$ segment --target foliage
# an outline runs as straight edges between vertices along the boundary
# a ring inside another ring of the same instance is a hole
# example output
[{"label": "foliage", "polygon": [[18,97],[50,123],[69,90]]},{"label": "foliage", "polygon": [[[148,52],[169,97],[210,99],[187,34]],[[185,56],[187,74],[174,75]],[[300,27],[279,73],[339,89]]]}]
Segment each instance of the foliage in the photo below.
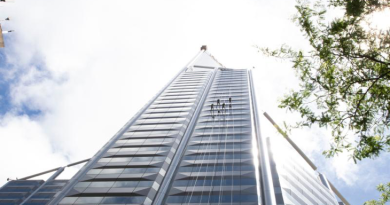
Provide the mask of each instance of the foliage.
[{"label": "foliage", "polygon": [[[365,158],[374,158],[384,151],[390,151],[390,30],[380,30],[373,28],[370,22],[370,16],[376,12],[390,8],[390,0],[328,0],[324,3],[319,0],[313,4],[306,2],[298,1],[296,8],[298,12],[294,19],[307,39],[310,46],[310,51],[295,50],[285,45],[275,51],[268,48],[259,48],[266,55],[290,60],[300,80],[300,89],[291,92],[282,99],[279,107],[300,113],[303,120],[297,123],[296,127],[309,127],[316,124],[322,127],[329,127],[332,131],[333,140],[330,149],[323,152],[328,158],[344,151],[352,152],[351,158],[356,162]],[[382,205],[390,200],[390,182],[386,185],[381,184],[376,188],[382,193],[379,201],[372,200],[365,203],[367,205]],[[329,20],[329,10],[343,10],[343,16]],[[348,140],[352,135],[355,141]]]},{"label": "foliage", "polygon": [[381,197],[379,201],[373,200],[365,202],[365,205],[385,205],[386,202],[390,201],[390,183],[389,183],[385,185],[381,184],[377,186],[377,190],[381,192]]},{"label": "foliage", "polygon": [[[328,0],[326,5],[319,1],[314,4],[299,1],[296,6],[298,13],[294,20],[299,26],[306,37],[310,46],[310,51],[295,50],[285,45],[276,50],[265,48],[259,48],[267,55],[290,60],[300,80],[300,89],[291,92],[282,99],[280,107],[299,112],[303,120],[297,124],[297,127],[309,127],[316,124],[322,127],[331,127],[333,139],[330,150],[324,151],[325,155],[329,157],[344,151],[350,151],[355,162],[364,158],[372,158],[377,156],[383,151],[390,151],[390,136],[389,132],[390,120],[390,30],[384,31],[371,28],[369,16],[373,13],[390,7],[390,0]],[[343,16],[329,21],[327,19],[329,9],[340,9],[344,12]],[[352,142],[346,138],[351,135],[355,137],[356,141]]]}]

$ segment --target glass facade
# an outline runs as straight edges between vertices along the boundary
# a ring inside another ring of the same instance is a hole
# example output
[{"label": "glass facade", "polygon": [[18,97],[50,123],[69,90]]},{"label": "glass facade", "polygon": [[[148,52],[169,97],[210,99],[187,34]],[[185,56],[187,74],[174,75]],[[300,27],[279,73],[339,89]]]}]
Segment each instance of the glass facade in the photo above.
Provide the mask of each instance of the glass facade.
[{"label": "glass facade", "polygon": [[20,180],[16,181],[11,181],[9,182],[0,189],[0,204],[3,205],[13,205],[20,204],[26,198],[34,192],[40,185],[44,183],[44,181],[42,180]]},{"label": "glass facade", "polygon": [[70,194],[61,201],[60,204],[151,204],[159,190],[161,184],[186,130],[189,122],[192,117],[207,84],[211,76],[212,70],[206,71],[192,71],[182,72],[141,115],[115,143],[93,167],[80,179],[73,189],[73,194]]},{"label": "glass facade", "polygon": [[70,180],[55,180],[46,182],[39,180],[18,180],[9,182],[0,189],[0,204],[36,204],[55,204],[68,205],[83,204],[176,205],[192,204],[245,205],[263,204],[268,205],[314,204],[321,205],[337,205],[338,203],[325,177],[311,168],[282,137],[263,138],[260,134],[252,77],[248,69],[229,69],[224,67],[203,49],[189,65],[185,68],[137,114]]},{"label": "glass facade", "polygon": [[[0,189],[0,205],[16,205],[20,204],[24,202],[24,205],[45,205],[52,200],[55,194],[62,190],[63,186],[69,181],[67,180],[55,180],[51,181],[44,185],[45,186],[40,187],[45,182],[42,180],[16,180],[9,182]],[[27,201],[26,199],[32,194],[33,194]],[[38,191],[34,193],[37,189]]]},{"label": "glass facade", "polygon": [[321,180],[321,174],[313,170],[289,145],[283,138],[268,138],[268,146],[271,147],[273,152],[270,155],[270,159],[271,167],[275,190],[275,193],[277,204],[308,204],[329,205],[338,204],[333,192],[326,184],[327,182]]},{"label": "glass facade", "polygon": [[256,178],[256,168],[254,164],[252,148],[253,148],[253,138],[251,130],[251,121],[247,70],[239,70],[223,69],[217,71],[217,75],[209,92],[201,113],[181,161],[180,165],[177,169],[174,180],[171,182],[169,194],[166,198],[165,204],[208,204],[212,203],[225,204],[238,204],[242,203],[249,204],[258,204],[257,187],[259,182]]}]

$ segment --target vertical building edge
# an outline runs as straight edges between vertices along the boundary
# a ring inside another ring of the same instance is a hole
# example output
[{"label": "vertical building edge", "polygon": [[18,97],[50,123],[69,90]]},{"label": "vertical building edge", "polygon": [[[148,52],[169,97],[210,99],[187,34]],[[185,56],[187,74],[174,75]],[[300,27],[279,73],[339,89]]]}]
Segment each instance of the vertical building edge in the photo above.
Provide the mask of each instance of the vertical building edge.
[{"label": "vertical building edge", "polygon": [[258,111],[256,98],[252,72],[251,70],[248,71],[249,77],[249,83],[250,91],[251,105],[253,117],[253,121],[255,130],[255,134],[258,144],[259,154],[261,175],[261,180],[262,186],[264,190],[262,190],[263,195],[263,199],[266,205],[276,205],[276,202],[270,166],[268,151],[265,140],[261,135],[260,125]]}]

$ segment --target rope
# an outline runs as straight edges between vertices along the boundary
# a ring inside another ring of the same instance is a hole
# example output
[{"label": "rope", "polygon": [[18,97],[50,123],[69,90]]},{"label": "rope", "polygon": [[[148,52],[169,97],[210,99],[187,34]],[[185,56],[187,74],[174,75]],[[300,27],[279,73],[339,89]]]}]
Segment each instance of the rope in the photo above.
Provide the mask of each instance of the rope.
[{"label": "rope", "polygon": [[[231,204],[233,204],[233,195],[234,179],[234,166],[235,156],[235,140],[233,137],[233,160],[231,173],[232,177],[231,192]],[[233,102],[233,99],[230,103],[230,105],[229,105],[230,115],[232,122],[233,133],[235,133],[235,129],[234,124],[235,126],[233,111],[233,106],[230,106]],[[229,95],[231,98],[231,87],[229,87]],[[231,79],[233,76],[233,72],[231,72]]]},{"label": "rope", "polygon": [[[204,134],[209,128],[208,126],[211,122],[211,130],[206,146],[202,143],[198,148],[199,153],[203,148],[205,152],[197,156],[195,160],[198,161],[201,157],[202,159],[201,163],[195,166],[196,171],[198,172],[193,185],[192,189],[191,194],[187,194],[184,203],[190,203],[195,191],[203,165],[206,155],[208,154],[208,159],[210,159],[212,149],[211,142],[214,135],[214,130],[215,126],[219,126],[219,131],[217,135],[218,141],[217,146],[220,151],[222,142],[223,134],[225,134],[224,141],[224,151],[223,155],[222,172],[220,184],[218,204],[222,203],[222,197],[224,192],[222,188],[224,182],[226,169],[225,165],[226,161],[227,142],[228,138],[229,120],[232,121],[232,126],[233,132],[232,136],[233,144],[232,142],[233,150],[233,160],[231,168],[231,189],[230,193],[231,197],[231,204],[233,204],[233,200],[234,176],[233,172],[234,168],[235,150],[235,124],[234,119],[233,108],[229,106],[228,102],[229,102],[228,98],[231,98],[231,90],[233,86],[229,85],[227,90],[223,89],[224,91],[220,93],[220,82],[218,82],[215,87],[216,97],[220,100],[220,104],[215,106],[220,112],[216,117],[212,111],[210,113],[210,117],[206,124]],[[208,203],[210,203],[211,198],[211,194],[214,186],[214,178],[217,172],[216,168],[219,160],[219,153],[216,153],[215,157],[212,159],[216,161],[213,166],[213,173],[211,180],[211,189],[209,193]],[[202,186],[202,190],[198,204],[200,204],[204,195],[204,188],[207,180],[204,180]],[[230,78],[233,79],[234,72],[230,70]],[[209,163],[207,163],[205,172],[209,172]],[[217,79],[220,80],[222,71]],[[205,141],[203,136],[201,142]],[[221,108],[224,103],[224,109]],[[191,188],[187,188],[189,191]]]},{"label": "rope", "polygon": [[[221,181],[220,183],[219,200],[218,205],[222,202],[221,201],[223,193],[222,187],[224,179],[225,166],[226,156],[226,152],[227,146],[226,148],[227,138],[228,124],[226,120],[226,116],[224,114],[223,117],[224,118],[222,124],[223,124],[222,128],[223,127],[227,128],[225,130],[225,137],[224,141],[225,141],[224,153],[222,169]],[[227,105],[224,102],[225,106]],[[230,90],[230,85],[229,88]]]},{"label": "rope", "polygon": [[[202,200],[203,196],[204,188],[204,186],[206,182],[206,179],[203,183],[202,188],[201,196],[200,200],[198,204],[200,204]],[[208,141],[208,144],[211,144],[211,138],[213,131],[214,125],[212,128],[212,133],[210,133]],[[207,171],[208,171],[209,163],[207,163],[206,170]],[[213,120],[212,124],[213,123],[214,124],[215,122],[215,118],[214,120],[213,116],[211,116]],[[211,152],[208,152],[209,154],[210,157],[211,153]],[[208,151],[207,149],[205,150]],[[206,154],[207,152],[204,153]]]},{"label": "rope", "polygon": [[[191,200],[199,177],[201,168],[202,168],[203,164],[204,160],[205,162],[205,157],[208,152],[210,157],[211,154],[212,153],[207,151],[209,146],[211,143],[211,136],[213,135],[214,131],[214,124],[215,120],[212,115],[209,116],[213,119],[212,122],[212,126],[213,124],[211,131],[208,142],[207,143],[205,151],[203,154],[203,157],[201,163],[196,167],[200,168],[197,170],[198,172],[197,176],[195,180],[191,194],[187,202],[187,200],[189,193],[186,197],[184,201],[187,203],[190,203]],[[203,135],[207,128],[208,130],[208,126],[209,121],[207,121],[206,126],[206,128],[203,133]],[[200,145],[200,146],[198,149],[199,152],[203,146],[204,145]],[[197,161],[199,156],[201,156],[202,155],[197,155],[196,161]],[[218,93],[219,86],[218,84],[216,91],[217,90]],[[206,170],[207,172],[208,166],[208,165],[207,163]],[[205,182],[204,180],[202,188],[203,186],[204,187]],[[203,189],[202,189],[202,193],[201,198],[203,195]],[[203,136],[202,138],[202,143],[203,141]],[[215,170],[215,165],[214,168]]]},{"label": "rope", "polygon": [[[211,187],[212,187],[210,192],[209,193],[209,198],[208,203],[210,203],[212,190],[214,186],[213,183],[214,183],[214,179],[216,172],[215,168],[217,164],[217,163],[214,163],[214,173],[211,180]],[[220,83],[216,84],[218,85],[216,90],[216,94],[217,96],[220,95],[218,91],[219,89]],[[218,133],[218,145],[219,147],[219,143],[221,139],[220,138],[220,133]],[[218,76],[218,80],[219,78],[221,74]],[[217,161],[218,162],[218,159],[214,159]],[[220,124],[219,122],[218,125]],[[219,115],[218,117],[220,117]],[[221,128],[220,129],[221,131]]]}]

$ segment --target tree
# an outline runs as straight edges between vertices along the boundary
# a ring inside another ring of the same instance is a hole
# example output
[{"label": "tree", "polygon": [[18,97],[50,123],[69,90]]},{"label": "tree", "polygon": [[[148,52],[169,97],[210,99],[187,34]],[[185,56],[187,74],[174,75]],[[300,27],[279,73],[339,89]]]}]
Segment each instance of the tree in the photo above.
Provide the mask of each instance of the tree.
[{"label": "tree", "polygon": [[364,204],[367,205],[385,205],[386,202],[390,201],[390,183],[389,183],[385,185],[381,184],[377,186],[377,190],[381,192],[381,199],[378,201],[374,200],[368,201]]},{"label": "tree", "polygon": [[[297,14],[294,19],[307,39],[310,46],[310,51],[295,50],[285,45],[279,49],[259,48],[265,55],[286,59],[292,62],[300,81],[300,89],[291,92],[282,99],[279,107],[300,113],[302,120],[294,127],[309,127],[315,124],[324,127],[331,128],[333,139],[330,150],[323,151],[327,158],[344,151],[350,152],[352,159],[356,162],[365,158],[375,158],[382,152],[390,150],[390,30],[381,30],[373,28],[370,21],[370,16],[376,13],[390,8],[390,0],[324,0],[313,3],[298,1],[296,6]],[[328,10],[337,9],[343,11],[343,16],[329,20]],[[351,135],[355,139],[350,141]]]}]

